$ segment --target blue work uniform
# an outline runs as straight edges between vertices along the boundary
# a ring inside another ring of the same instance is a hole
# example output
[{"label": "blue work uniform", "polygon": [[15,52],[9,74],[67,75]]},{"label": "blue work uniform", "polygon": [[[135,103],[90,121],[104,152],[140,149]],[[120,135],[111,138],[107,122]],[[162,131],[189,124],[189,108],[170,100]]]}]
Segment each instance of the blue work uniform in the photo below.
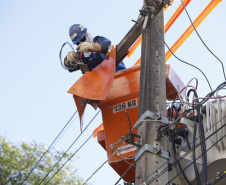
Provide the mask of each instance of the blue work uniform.
[{"label": "blue work uniform", "polygon": [[[111,41],[108,39],[104,37],[100,36],[96,36],[93,40],[94,43],[99,43],[101,47],[101,52],[97,53],[91,53],[90,57],[85,57],[83,52],[82,54],[82,61],[86,64],[88,65],[90,71],[96,67],[98,65],[104,60],[106,59],[106,55],[108,51],[108,49],[111,45]],[[122,60],[122,62],[117,66],[116,71],[116,72],[120,71],[124,69],[126,69],[125,65]]]}]

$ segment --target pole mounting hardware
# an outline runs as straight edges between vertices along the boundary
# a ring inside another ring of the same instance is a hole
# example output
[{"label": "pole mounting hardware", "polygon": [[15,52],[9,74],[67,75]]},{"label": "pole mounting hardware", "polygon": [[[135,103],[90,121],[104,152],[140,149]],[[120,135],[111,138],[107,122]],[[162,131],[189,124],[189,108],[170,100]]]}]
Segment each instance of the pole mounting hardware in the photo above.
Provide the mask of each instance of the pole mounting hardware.
[{"label": "pole mounting hardware", "polygon": [[[137,147],[141,147],[142,145],[142,141],[141,136],[134,133],[130,131],[130,132],[126,134],[126,143],[133,145]],[[137,137],[137,141],[135,144],[134,139],[136,137]]]},{"label": "pole mounting hardware", "polygon": [[169,159],[169,153],[167,151],[163,151],[162,147],[160,146],[156,148],[151,145],[147,144],[145,144],[137,153],[135,156],[135,161],[137,161],[143,154],[143,153],[147,151],[148,152],[155,154],[159,154],[160,157],[167,159]]},{"label": "pole mounting hardware", "polygon": [[135,127],[132,127],[137,129],[146,118],[149,118],[153,120],[151,121],[157,120],[168,121],[168,119],[164,117],[163,117],[161,112],[155,113],[148,110],[138,119],[138,120],[134,126]]},{"label": "pole mounting hardware", "polygon": [[148,21],[150,15],[151,19],[155,18],[154,17],[155,7],[153,6],[144,6],[142,10],[140,10],[140,15],[144,17],[145,17],[144,22],[142,29],[142,31],[145,31]]}]

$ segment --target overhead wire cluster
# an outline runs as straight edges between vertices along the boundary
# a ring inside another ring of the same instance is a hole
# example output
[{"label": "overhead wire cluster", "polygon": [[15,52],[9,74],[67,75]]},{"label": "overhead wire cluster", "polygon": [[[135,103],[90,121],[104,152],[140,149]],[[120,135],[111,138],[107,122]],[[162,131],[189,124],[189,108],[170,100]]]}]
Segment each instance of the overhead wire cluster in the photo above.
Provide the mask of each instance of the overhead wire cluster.
[{"label": "overhead wire cluster", "polygon": [[[61,167],[57,169],[55,173],[45,182],[45,178],[46,179],[53,170],[66,155],[68,152],[72,147],[78,140],[81,136],[94,120],[100,112],[100,109],[97,113],[91,120],[84,129],[77,137],[72,143],[69,147],[64,153],[58,160],[51,168],[48,172],[42,179],[38,184],[40,185],[43,183],[48,184],[55,175],[69,162],[82,147],[92,138],[92,133],[85,141],[67,160]],[[76,115],[77,111],[76,111],[69,120],[57,136],[48,148],[43,154],[39,160],[38,160],[34,166],[30,171],[21,184],[22,185],[23,185],[35,169],[38,165],[39,163],[56,143],[57,143],[62,136],[67,130],[66,128],[71,126],[69,124],[74,116]],[[73,123],[72,121],[71,125]]]},{"label": "overhead wire cluster", "polygon": [[[140,184],[144,182],[147,184],[150,184],[157,179],[163,174],[169,170],[179,162],[184,159],[187,155],[193,152],[193,162],[187,166],[183,169],[181,168],[179,173],[170,180],[167,184],[168,184],[174,180],[175,178],[181,174],[183,174],[186,169],[193,164],[194,164],[194,168],[196,168],[195,164],[198,159],[202,157],[204,161],[206,160],[204,156],[207,152],[208,151],[215,146],[218,142],[222,140],[226,135],[225,135],[220,138],[215,142],[207,149],[203,149],[201,153],[197,158],[194,153],[196,148],[203,145],[209,139],[215,134],[225,127],[226,123],[217,129],[207,137],[203,139],[203,135],[201,134],[196,138],[196,136],[193,136],[193,141],[188,144],[187,142],[187,146],[180,151],[175,153],[170,158],[167,162],[161,165],[158,169],[154,169],[152,173],[145,179],[143,179],[143,180]],[[207,170],[206,168],[206,172],[204,169],[203,171],[205,178],[202,183],[198,173],[194,172],[196,173],[196,180],[198,181],[197,184],[206,184],[208,181]],[[225,81],[223,86],[223,84],[211,93],[210,93],[206,96],[206,100],[208,98],[210,94],[213,95],[213,92],[216,92],[222,89],[226,86],[226,82]],[[177,118],[172,124],[173,125],[178,126],[179,120],[186,115],[182,113],[182,115]],[[207,128],[205,132],[203,132],[203,134],[207,133],[207,132],[221,121],[226,118],[226,116],[224,116],[224,117],[214,124],[208,129]],[[186,148],[190,149],[183,155],[179,157],[178,157],[180,152],[186,149]],[[162,170],[156,175],[152,177],[152,176],[155,172],[160,170],[163,166],[167,166],[167,167]],[[197,138],[201,140],[200,141],[197,145],[196,142]],[[203,100],[202,104],[199,104],[199,107],[205,103]],[[194,130],[195,130],[197,125],[194,125]],[[176,156],[176,160],[171,163],[171,161],[175,159]],[[215,97],[215,99],[218,98],[222,98],[220,97]],[[191,144],[192,145],[194,146],[190,148]],[[166,165],[169,163],[170,165],[168,166]],[[190,184],[190,181],[186,183]],[[203,169],[207,167],[208,166],[204,167]],[[205,161],[204,162],[203,164],[204,166]],[[196,123],[199,124],[201,123]]]},{"label": "overhead wire cluster", "polygon": [[[115,184],[119,184],[118,183],[127,173],[130,169],[130,168],[134,167],[135,162],[130,163],[129,161],[128,163],[128,159],[134,159],[134,157],[130,158],[124,158],[126,157],[116,155],[117,151],[122,147],[126,145],[125,144],[124,142],[127,138],[127,136],[121,136],[121,137],[117,142],[112,144],[109,146],[112,152],[112,155],[105,161],[101,165],[101,166],[96,169],[92,175],[88,178],[87,179],[83,184],[84,185],[101,169],[113,156],[115,156],[122,159],[123,160],[125,160],[128,165],[129,163],[129,167],[128,168]],[[128,127],[129,132],[131,132],[135,129],[133,128],[132,130],[131,125],[130,118],[128,112],[125,110],[137,108],[139,107],[133,107],[131,108],[126,108],[122,110],[125,111],[127,118],[128,118],[129,128]],[[111,107],[107,105],[101,101],[99,101],[100,103],[108,108],[113,109],[117,109],[113,107]],[[134,177],[131,183],[134,181],[135,177]],[[119,144],[123,143],[122,144],[122,145]],[[113,150],[117,149],[116,150],[116,151]]]},{"label": "overhead wire cluster", "polygon": [[62,133],[71,121],[73,118],[77,113],[77,111],[75,111],[75,112],[69,120],[65,125],[62,130],[61,130],[57,136],[53,141],[48,148],[43,154],[40,158],[36,163],[32,169],[30,171],[21,184],[21,185],[24,184],[34,170],[42,159],[44,158],[48,151],[52,148],[55,143],[56,145],[57,140],[58,140]]},{"label": "overhead wire cluster", "polygon": [[[208,182],[207,159],[206,153],[218,142],[224,138],[225,136],[222,137],[207,149],[206,150],[205,142],[209,139],[221,129],[226,126],[226,124],[223,125],[207,137],[205,139],[205,134],[219,122],[225,118],[224,117],[209,128],[205,132],[203,125],[201,115],[201,107],[211,98],[215,99],[219,99],[225,97],[211,97],[216,93],[221,90],[225,88],[226,82],[221,84],[214,90],[209,93],[204,97],[200,99],[198,96],[196,91],[198,86],[198,81],[195,77],[189,81],[189,82],[185,88],[178,92],[178,99],[174,100],[171,104],[172,108],[169,117],[169,121],[163,123],[169,124],[169,128],[174,125],[174,129],[180,124],[183,132],[184,134],[185,130],[184,125],[180,123],[181,118],[185,116],[192,111],[194,116],[197,123],[194,126],[194,130],[193,141],[189,142],[185,133],[184,135],[187,146],[180,151],[179,152],[175,150],[175,144],[173,140],[174,155],[164,164],[159,168],[154,170],[152,174],[151,174],[145,179],[141,182],[146,182],[146,184],[150,184],[171,168],[177,164],[179,166],[181,160],[183,160],[189,153],[193,152],[193,161],[190,165],[183,169],[180,164],[180,172],[167,183],[168,184],[174,180],[178,175],[182,174],[186,180],[187,184],[191,184],[186,176],[184,172],[187,168],[193,164],[197,182],[197,184],[204,184]],[[196,161],[201,157],[203,161],[203,176],[202,174],[203,179],[201,180],[197,166]],[[168,164],[171,160],[174,160],[169,166],[165,168],[157,175],[149,179],[153,174],[164,166]],[[134,166],[135,162],[132,162],[128,168],[115,184],[116,185],[127,173],[130,169]],[[113,153],[95,172],[86,182],[96,173],[100,170],[103,166],[115,153]],[[200,145],[202,150],[202,151],[200,156],[196,157],[195,151]],[[128,112],[127,113],[125,108],[125,112],[128,118],[129,126],[129,130],[132,131],[137,127],[131,129],[131,125]],[[180,152],[188,147],[188,152],[178,158]],[[184,90],[187,94],[185,101],[180,97]],[[114,149],[117,148],[118,144],[127,138],[122,136],[122,139],[118,141],[114,147]],[[179,108],[175,108],[175,104],[177,100],[178,100],[180,105]],[[191,102],[189,102],[189,97],[192,92],[194,94]],[[196,80],[196,85],[194,86],[190,85],[192,80]],[[172,117],[172,111],[176,109],[176,117]],[[196,137],[197,126],[199,126],[199,137]],[[183,109],[183,111],[180,117],[178,111]],[[101,102],[104,105],[109,108],[114,109],[114,107],[111,107]],[[171,130],[173,134],[172,138],[174,138],[174,130]],[[197,139],[200,139],[200,142],[196,144]],[[131,183],[135,181],[135,176],[131,182]],[[188,87],[193,89],[190,89],[187,91]],[[199,98],[201,101],[199,103]],[[190,146],[193,144],[193,147]]]},{"label": "overhead wire cluster", "polygon": [[[184,172],[189,166],[193,164],[197,182],[198,185],[212,183],[220,179],[212,179],[208,181],[207,158],[207,152],[218,142],[223,139],[226,135],[223,136],[214,143],[207,149],[206,148],[205,142],[215,134],[221,129],[226,126],[226,124],[223,125],[207,137],[205,139],[205,134],[208,130],[205,131],[204,128],[201,115],[201,106],[205,103],[210,99],[214,99],[226,97],[226,96],[220,97],[212,97],[215,93],[222,89],[226,86],[226,81],[213,90],[207,77],[201,69],[196,66],[185,61],[179,58],[173,53],[156,26],[156,28],[160,36],[160,37],[174,57],[180,61],[195,68],[201,72],[205,78],[211,90],[212,91],[203,98],[199,98],[196,91],[197,87],[192,86],[189,84],[183,89],[179,92],[178,99],[180,104],[179,109],[175,107],[176,100],[172,102],[171,107],[171,111],[169,115],[169,122],[173,122],[167,127],[168,132],[169,131],[168,136],[169,138],[171,134],[172,143],[173,147],[173,156],[164,164],[158,169],[160,169],[164,166],[170,161],[176,158],[170,165],[165,168],[159,173],[153,177],[152,176],[156,170],[156,169],[145,179],[141,182],[146,182],[146,184],[150,184],[171,168],[176,165],[178,165],[180,172],[167,183],[168,184],[174,180],[178,175],[182,174],[187,183],[191,184],[188,179]],[[182,132],[184,135],[187,146],[183,150],[188,147],[188,151],[182,157],[178,157],[179,152],[176,149],[176,143],[175,139],[177,135],[175,131],[180,123],[180,119],[185,116],[193,110],[193,115],[197,123],[194,126],[194,130],[193,141],[189,143],[187,136],[185,132],[186,127],[182,124],[181,125]],[[47,153],[60,138],[63,132],[77,112],[76,111],[48,148],[37,162],[28,174],[22,183],[23,185],[34,170]],[[77,137],[66,151],[62,156],[39,183],[39,185],[43,183],[48,176],[56,166],[67,153],[85,131],[96,117],[100,111],[93,117],[93,118],[86,127],[81,134]],[[213,53],[205,43],[197,31],[182,0],[181,1],[192,25],[198,36],[202,42],[211,54],[221,63],[225,81],[226,79],[223,62]],[[71,156],[48,180],[45,184],[48,184],[51,180],[72,158],[90,139],[92,137],[92,133],[87,139]],[[193,162],[187,166],[183,169],[180,163],[180,161],[184,159],[190,152],[193,152]],[[187,90],[188,87],[193,88],[187,91],[187,98],[192,92],[194,97],[192,102],[190,103],[188,97],[185,101],[182,100],[181,95],[182,92]],[[112,157],[116,155],[117,149],[84,183],[88,182],[93,176],[96,173],[109,161]],[[198,158],[202,158],[203,170],[202,181],[199,173],[196,162]],[[116,185],[127,173],[130,169],[134,166],[135,162],[133,162],[124,173],[115,184]],[[201,155],[196,158],[195,149],[201,145]],[[125,108],[126,114],[128,118],[129,126],[129,132],[132,132],[134,128],[132,129],[128,113]],[[124,141],[127,137],[123,137],[122,139],[118,141],[114,149],[118,147],[118,145]],[[226,173],[221,171],[220,178],[224,178]],[[197,125],[199,129],[199,135],[200,136],[196,138]],[[182,110],[182,104],[184,110],[181,116],[179,116],[179,111]],[[107,105],[100,101],[100,103],[110,108],[115,109]],[[200,142],[196,145],[196,140],[199,138]],[[173,111],[177,112],[176,113],[176,117],[173,116]],[[169,128],[173,125],[174,128],[170,131]],[[135,175],[131,182],[132,183],[135,179]],[[200,102],[199,99],[203,99]],[[132,108],[138,108],[137,106]],[[193,147],[190,145],[193,144]],[[211,128],[214,126],[213,124]]]},{"label": "overhead wire cluster", "polygon": [[[178,163],[180,169],[180,173],[177,175],[166,184],[168,184],[175,178],[179,175],[182,174],[188,184],[191,184],[185,174],[184,171],[186,169],[191,165],[194,164],[194,169],[196,177],[197,183],[199,185],[203,184],[202,183],[206,184],[208,181],[207,158],[207,151],[209,151],[214,145],[225,137],[225,136],[222,137],[210,147],[206,149],[205,141],[215,134],[221,129],[226,125],[224,125],[220,128],[216,130],[210,135],[206,138],[205,137],[205,133],[208,131],[204,131],[204,128],[202,120],[201,111],[201,106],[205,103],[210,99],[218,99],[226,97],[226,96],[216,97],[212,97],[215,93],[224,88],[226,83],[224,82],[220,85],[214,90],[213,90],[207,77],[201,69],[196,66],[189,63],[179,58],[172,52],[170,48],[166,43],[163,37],[156,26],[156,28],[162,40],[173,55],[175,57],[180,61],[197,69],[203,74],[211,90],[211,92],[204,97],[203,98],[199,98],[196,91],[198,82],[196,78],[197,83],[195,88],[189,84],[183,89],[181,91],[179,94],[179,100],[181,100],[181,98],[180,93],[185,90],[185,94],[188,87],[192,87],[193,89],[188,90],[187,96],[189,97],[190,93],[193,92],[194,96],[193,100],[190,104],[187,98],[185,102],[181,102],[179,103],[184,103],[187,107],[191,106],[185,110],[179,118],[177,118],[173,124],[175,124],[175,126],[178,126],[180,119],[188,113],[192,111],[197,113],[194,117],[195,117],[195,121],[198,123],[199,129],[199,137],[200,141],[197,145],[196,142],[197,139],[196,136],[197,125],[194,125],[194,130],[193,141],[192,143],[189,143],[187,138],[185,138],[186,140],[187,146],[190,150],[185,155],[180,158],[179,158],[170,165],[170,167],[168,167],[163,171],[166,172],[171,167]],[[191,152],[193,152],[193,162],[188,166],[184,169],[183,170],[180,164],[180,160],[182,160],[182,159]],[[200,157],[202,157],[203,165],[203,170],[202,181],[201,179],[198,170],[196,162]],[[222,66],[222,68],[225,80],[226,80],[225,76],[224,67],[223,63],[222,62],[207,46],[201,38],[197,31],[195,27],[192,23],[193,26],[200,39],[205,46],[211,53],[213,55],[221,62]],[[202,146],[201,147],[202,154],[197,158],[196,157],[195,150],[198,146]],[[176,157],[179,153],[180,152],[176,152],[175,143],[173,139],[172,144],[173,142],[174,157]],[[148,181],[147,184],[149,184],[158,178],[160,176],[157,176]],[[188,16],[189,16],[189,15],[186,9],[182,1],[182,3]],[[184,133],[184,127],[181,123],[182,130]],[[193,147],[192,149],[191,146],[193,142]],[[141,182],[144,182],[148,179],[144,179],[146,180]],[[192,22],[190,17],[189,18],[191,22]],[[172,131],[173,135],[174,137],[174,131],[173,133]],[[117,180],[116,184],[119,182]],[[199,99],[201,99],[200,103]],[[174,106],[172,103],[172,107]],[[218,122],[214,124],[216,125]],[[126,170],[125,175],[127,171],[128,170]],[[171,160],[173,159],[172,157]],[[154,172],[156,171],[155,169]]]}]

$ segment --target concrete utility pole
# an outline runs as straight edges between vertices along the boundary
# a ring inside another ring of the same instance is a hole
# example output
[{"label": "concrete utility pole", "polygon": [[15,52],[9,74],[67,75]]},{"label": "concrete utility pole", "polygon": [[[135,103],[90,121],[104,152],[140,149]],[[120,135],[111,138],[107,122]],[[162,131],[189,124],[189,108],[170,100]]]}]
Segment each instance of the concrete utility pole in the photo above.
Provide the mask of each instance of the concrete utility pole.
[{"label": "concrete utility pole", "polygon": [[[142,34],[142,46],[141,61],[140,80],[139,103],[139,120],[145,119],[142,123],[138,128],[138,133],[142,138],[142,147],[137,151],[136,160],[136,173],[135,184],[146,185],[146,183],[160,172],[163,168],[167,167],[167,164],[162,167],[161,169],[156,171],[163,164],[167,162],[167,142],[166,137],[161,138],[160,140],[156,141],[157,137],[157,130],[161,123],[158,121],[154,121],[156,116],[147,116],[147,111],[151,111],[151,114],[161,112],[162,116],[166,117],[166,92],[165,69],[165,53],[164,44],[160,37],[156,27],[157,26],[160,32],[164,37],[164,21],[163,10],[161,10],[155,18],[151,22],[151,14],[149,14],[149,21],[148,21],[145,29]],[[150,184],[157,184],[162,185],[166,184],[168,181],[168,171]],[[153,0],[145,0],[146,6]],[[145,116],[141,118],[143,114]]]}]

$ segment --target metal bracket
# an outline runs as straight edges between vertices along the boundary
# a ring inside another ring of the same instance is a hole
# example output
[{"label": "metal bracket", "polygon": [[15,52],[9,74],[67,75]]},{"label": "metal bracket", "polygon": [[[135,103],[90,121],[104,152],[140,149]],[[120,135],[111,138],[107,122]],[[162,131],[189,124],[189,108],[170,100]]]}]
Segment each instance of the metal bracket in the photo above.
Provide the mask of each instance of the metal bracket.
[{"label": "metal bracket", "polygon": [[160,147],[156,148],[151,145],[147,144],[145,144],[137,153],[135,156],[135,161],[137,161],[143,154],[143,153],[147,151],[148,152],[155,154],[159,154],[160,156],[161,157],[167,159],[169,159],[169,153],[167,151],[163,151],[162,148],[163,147]]},{"label": "metal bracket", "polygon": [[138,147],[141,147],[142,145],[142,136],[135,134],[134,135],[136,138],[137,136],[137,142],[136,143],[132,143],[130,144],[134,145]]},{"label": "metal bracket", "polygon": [[[133,145],[137,147],[141,147],[142,145],[142,137],[141,136],[131,132],[130,131],[127,135],[126,133],[126,137],[128,137],[126,140],[127,143]],[[137,137],[137,142],[134,142],[134,137]]]},{"label": "metal bracket", "polygon": [[148,6],[144,7],[141,11],[140,9],[140,15],[145,17],[144,22],[142,29],[142,31],[145,31],[146,30],[147,22],[148,24],[149,15],[151,19],[153,19],[155,10],[155,7],[153,6]]},{"label": "metal bracket", "polygon": [[138,120],[136,123],[133,128],[137,128],[136,129],[139,127],[143,120],[146,120],[144,119],[149,118],[153,120],[157,120],[168,121],[168,119],[164,117],[162,117],[162,113],[161,112],[155,113],[152,112],[147,110]]}]

